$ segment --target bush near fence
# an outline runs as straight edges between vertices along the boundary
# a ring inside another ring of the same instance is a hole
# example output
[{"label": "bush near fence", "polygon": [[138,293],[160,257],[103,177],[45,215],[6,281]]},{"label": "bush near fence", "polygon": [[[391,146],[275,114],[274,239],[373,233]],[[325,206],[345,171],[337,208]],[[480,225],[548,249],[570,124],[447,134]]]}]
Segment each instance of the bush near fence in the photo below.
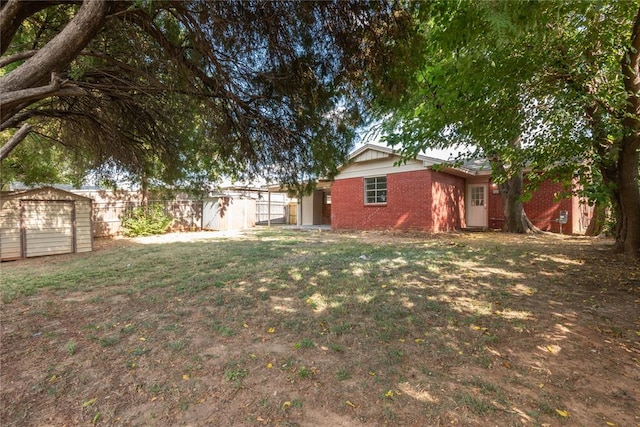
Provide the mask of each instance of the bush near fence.
[{"label": "bush near fence", "polygon": [[[102,202],[93,202],[93,217],[92,215],[94,237],[104,237],[122,234],[121,218],[126,214],[144,205],[140,200],[129,200],[127,201],[117,200]],[[202,201],[186,200],[153,200],[146,203],[150,207],[161,206],[166,215],[170,217],[173,221],[171,228],[174,231],[194,231],[202,229]]]}]

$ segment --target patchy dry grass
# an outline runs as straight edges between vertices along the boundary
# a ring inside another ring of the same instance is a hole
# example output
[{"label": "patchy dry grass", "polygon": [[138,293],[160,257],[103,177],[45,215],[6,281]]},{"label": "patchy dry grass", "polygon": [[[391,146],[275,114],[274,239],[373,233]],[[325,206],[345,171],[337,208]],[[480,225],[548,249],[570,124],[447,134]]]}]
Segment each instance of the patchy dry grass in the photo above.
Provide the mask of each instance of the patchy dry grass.
[{"label": "patchy dry grass", "polygon": [[640,270],[609,254],[601,241],[554,236],[521,237],[490,233],[433,236],[385,233],[327,233],[266,230],[226,239],[207,239],[172,243],[142,244],[127,240],[105,241],[94,253],[33,259],[2,264],[2,331],[1,366],[2,425],[384,425],[640,425]]}]

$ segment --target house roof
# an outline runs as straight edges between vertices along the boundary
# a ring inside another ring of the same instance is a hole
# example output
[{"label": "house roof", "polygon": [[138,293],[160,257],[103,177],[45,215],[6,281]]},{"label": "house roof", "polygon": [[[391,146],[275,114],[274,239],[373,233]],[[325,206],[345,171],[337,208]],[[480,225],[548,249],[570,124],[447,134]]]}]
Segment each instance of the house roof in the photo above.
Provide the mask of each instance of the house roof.
[{"label": "house roof", "polygon": [[[445,160],[420,154],[415,159],[423,164],[424,168],[431,168],[437,166],[440,171],[450,174],[464,177],[468,177],[482,175],[489,175],[491,171],[489,163],[486,159],[472,159],[465,161],[461,166]],[[351,164],[356,163],[373,161],[393,157],[402,158],[399,152],[389,147],[368,143],[351,152],[346,163],[340,166],[338,170],[343,170]],[[277,184],[272,184],[258,188],[260,191],[283,192],[288,192],[290,188]],[[316,190],[325,190],[331,188],[332,180],[321,178],[316,181]]]},{"label": "house roof", "polygon": [[[395,150],[391,148],[374,144],[368,143],[354,151],[349,155],[349,161],[356,159],[364,153],[371,150],[387,155],[384,157],[393,156],[400,156],[400,154]],[[425,163],[425,165],[441,164],[447,161],[438,158],[432,157],[427,156],[420,153],[415,159]]]},{"label": "house roof", "polygon": [[[425,168],[431,168],[434,166],[439,166],[441,171],[455,175],[464,176],[473,176],[490,174],[491,170],[487,159],[472,159],[465,162],[461,165],[458,165],[443,159],[427,156],[423,154],[418,154],[415,159],[422,162]],[[374,144],[365,144],[350,154],[347,164],[343,165],[340,170],[352,163],[372,161],[395,156],[400,158],[401,156],[399,152],[391,148]]]},{"label": "house roof", "polygon": [[[291,188],[286,185],[275,184],[271,184],[264,187],[263,186],[261,191],[269,191],[273,193],[294,193]],[[316,184],[315,189],[318,190],[323,190],[330,189],[333,181],[325,178],[320,178],[316,180]]]},{"label": "house roof", "polygon": [[461,167],[468,170],[473,171],[477,174],[489,173],[491,172],[491,168],[490,164],[488,160],[484,158],[478,158],[472,159],[467,160],[463,163]]}]

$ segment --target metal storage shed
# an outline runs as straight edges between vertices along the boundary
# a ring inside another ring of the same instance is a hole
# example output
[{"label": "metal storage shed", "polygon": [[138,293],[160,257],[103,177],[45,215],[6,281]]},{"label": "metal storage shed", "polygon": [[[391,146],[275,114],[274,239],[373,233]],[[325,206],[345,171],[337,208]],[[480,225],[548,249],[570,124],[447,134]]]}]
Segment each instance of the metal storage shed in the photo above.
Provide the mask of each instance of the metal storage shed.
[{"label": "metal storage shed", "polygon": [[45,187],[36,189],[4,193],[0,194],[0,260],[8,260],[38,256],[93,251],[91,220],[92,200],[85,197],[51,187]]},{"label": "metal storage shed", "polygon": [[255,199],[234,197],[221,195],[219,196],[205,197],[203,201],[202,228],[206,230],[216,230],[223,231],[247,229],[255,226],[256,222],[256,203]]}]

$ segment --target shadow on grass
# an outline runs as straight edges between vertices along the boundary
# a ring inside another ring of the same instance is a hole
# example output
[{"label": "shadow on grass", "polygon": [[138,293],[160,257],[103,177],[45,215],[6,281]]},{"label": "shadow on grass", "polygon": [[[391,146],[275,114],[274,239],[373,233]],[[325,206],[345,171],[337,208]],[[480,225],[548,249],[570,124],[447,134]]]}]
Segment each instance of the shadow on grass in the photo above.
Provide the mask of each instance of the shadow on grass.
[{"label": "shadow on grass", "polygon": [[[158,361],[167,355],[171,362],[158,368],[171,372],[174,366],[189,366],[185,379],[206,372],[209,359],[226,361],[218,381],[233,375],[235,391],[258,389],[258,364],[266,360],[286,376],[288,385],[322,376],[321,393],[332,396],[331,407],[345,417],[358,408],[358,419],[412,423],[477,423],[498,417],[506,424],[560,421],[566,408],[581,409],[587,419],[596,413],[579,405],[571,396],[597,398],[620,413],[632,414],[626,405],[638,402],[612,399],[611,392],[572,373],[587,366],[602,373],[611,368],[597,366],[620,357],[618,353],[607,355],[601,342],[593,342],[585,331],[600,328],[619,349],[633,351],[633,325],[625,325],[623,301],[633,313],[633,302],[625,294],[630,276],[614,274],[622,267],[588,241],[518,238],[493,235],[415,237],[282,231],[268,231],[236,238],[145,245],[118,240],[95,253],[18,262],[3,270],[2,296],[7,305],[16,304],[30,295],[47,299],[35,315],[45,318],[60,318],[59,309],[75,318],[88,340],[100,346],[100,354],[130,370],[151,352]],[[146,384],[153,395],[167,388],[152,371]],[[262,414],[265,396],[253,396],[254,407],[248,413]],[[614,373],[621,376],[634,366],[628,357]],[[181,407],[186,391],[174,392],[176,405]],[[619,414],[618,424],[632,419]],[[604,358],[599,362],[592,359],[592,353]]]}]

